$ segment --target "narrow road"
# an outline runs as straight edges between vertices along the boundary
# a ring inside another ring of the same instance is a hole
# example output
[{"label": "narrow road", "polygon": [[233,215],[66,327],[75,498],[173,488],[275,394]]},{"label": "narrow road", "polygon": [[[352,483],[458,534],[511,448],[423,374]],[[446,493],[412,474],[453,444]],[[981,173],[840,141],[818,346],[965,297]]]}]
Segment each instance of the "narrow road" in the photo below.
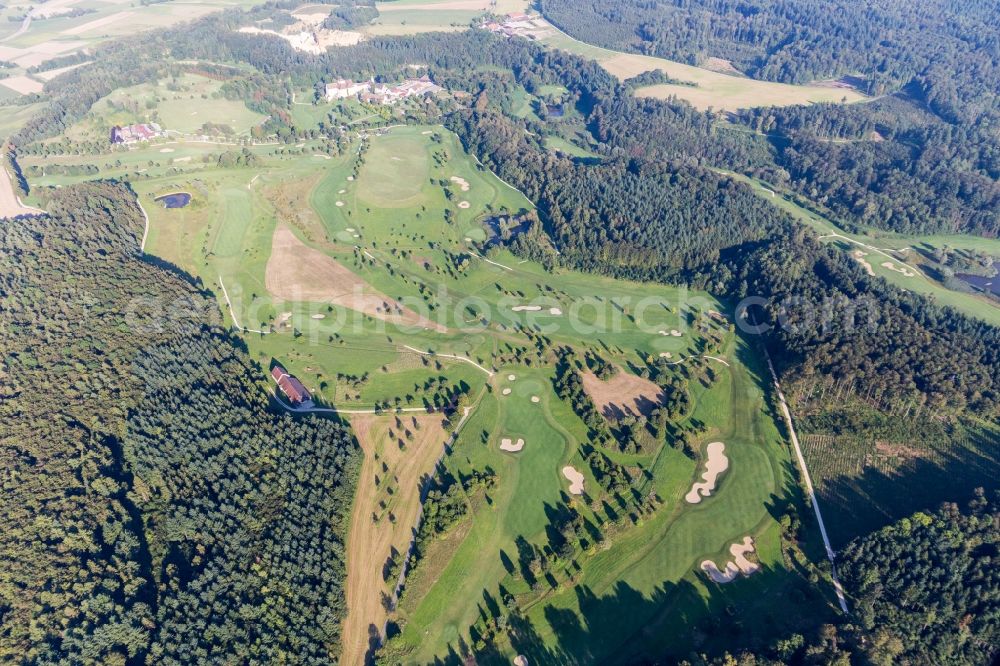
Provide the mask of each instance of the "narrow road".
[{"label": "narrow road", "polygon": [[141,240],[140,249],[143,252],[145,252],[145,247],[147,240],[149,228],[149,218],[147,213],[141,203],[141,201],[137,195],[136,202],[139,208],[143,215],[145,224],[144,228],[144,232]]},{"label": "narrow road", "polygon": [[25,17],[17,31],[6,37],[0,40],[0,42],[6,42],[14,39],[25,33],[29,29],[31,22],[32,18],[30,12]]},{"label": "narrow road", "polygon": [[839,604],[844,613],[848,614],[848,608],[842,586],[836,574],[835,554],[831,546],[811,479],[800,445],[786,400],[781,390],[779,382],[769,354],[762,344],[765,355],[783,415],[787,425],[801,474],[818,523],[822,538],[831,567],[831,576]]}]

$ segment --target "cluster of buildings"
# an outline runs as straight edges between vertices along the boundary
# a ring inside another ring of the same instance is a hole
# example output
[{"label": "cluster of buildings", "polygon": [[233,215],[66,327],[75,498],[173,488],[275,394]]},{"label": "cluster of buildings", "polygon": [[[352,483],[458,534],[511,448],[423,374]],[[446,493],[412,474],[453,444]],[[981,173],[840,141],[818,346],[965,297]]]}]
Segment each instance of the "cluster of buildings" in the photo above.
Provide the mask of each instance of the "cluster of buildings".
[{"label": "cluster of buildings", "polygon": [[142,123],[123,126],[113,126],[110,132],[110,142],[113,144],[125,144],[125,145],[148,141],[155,138],[165,136],[165,133],[157,123]]},{"label": "cluster of buildings", "polygon": [[502,22],[490,21],[484,24],[483,28],[489,31],[509,37],[520,37],[536,41],[553,34],[555,30],[540,16],[534,16],[522,13],[513,13],[505,16]]},{"label": "cluster of buildings", "polygon": [[280,365],[275,365],[271,372],[271,376],[279,388],[293,406],[297,408],[304,408],[308,409],[314,406],[309,392],[296,377],[292,376]]},{"label": "cluster of buildings", "polygon": [[372,80],[365,82],[359,82],[343,79],[325,85],[325,95],[327,100],[345,99],[355,97],[364,102],[390,105],[404,99],[437,93],[443,89],[435,84],[426,75],[419,78],[406,80],[397,84],[385,84],[377,83]]}]

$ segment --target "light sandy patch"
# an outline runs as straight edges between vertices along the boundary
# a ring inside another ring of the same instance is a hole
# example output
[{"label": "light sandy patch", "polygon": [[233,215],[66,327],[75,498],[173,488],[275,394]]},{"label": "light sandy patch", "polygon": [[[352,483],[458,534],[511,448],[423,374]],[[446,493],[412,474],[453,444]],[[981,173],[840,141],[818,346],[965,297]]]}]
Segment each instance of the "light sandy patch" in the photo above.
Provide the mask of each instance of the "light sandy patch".
[{"label": "light sandy patch", "polygon": [[681,337],[682,335],[681,331],[675,329],[671,329],[670,334],[671,336],[676,337]]},{"label": "light sandy patch", "polygon": [[449,179],[460,187],[461,191],[466,192],[470,190],[470,186],[468,182],[464,178],[457,176],[453,176]]},{"label": "light sandy patch", "polygon": [[506,396],[511,394],[512,392],[513,391],[509,388],[504,388],[502,391],[502,395]]},{"label": "light sandy patch", "polygon": [[[365,455],[359,476],[347,541],[346,617],[342,635],[342,651],[339,664],[363,664],[369,645],[369,627],[373,625],[381,631],[388,615],[382,604],[382,594],[393,594],[396,580],[384,581],[383,569],[394,548],[400,558],[405,558],[413,530],[417,523],[420,506],[419,495],[421,479],[431,473],[443,450],[447,435],[442,428],[440,415],[400,415],[401,427],[397,426],[396,416],[349,415],[351,426]],[[406,444],[402,452],[397,443],[401,437]],[[405,433],[408,429],[413,439],[406,440]],[[385,510],[379,506],[380,501],[386,504]],[[390,511],[396,519],[389,521]],[[420,429],[412,426],[415,419]],[[383,464],[390,469],[383,473]]]},{"label": "light sandy patch", "polygon": [[0,79],[0,84],[20,94],[24,95],[40,93],[44,90],[44,84],[27,76],[22,75]]},{"label": "light sandy patch", "polygon": [[319,25],[329,16],[329,12],[304,12],[296,11],[291,13],[295,18],[305,23],[312,25]]},{"label": "light sandy patch", "polygon": [[743,73],[736,68],[730,60],[716,57],[709,57],[702,63],[702,67],[708,70],[721,73],[739,76],[743,76]]},{"label": "light sandy patch", "polygon": [[173,158],[172,161],[174,163],[189,162],[192,158],[191,156],[187,156],[185,157],[181,157]]},{"label": "light sandy patch", "polygon": [[32,207],[26,206],[21,202],[14,189],[13,182],[6,169],[0,166],[0,218],[6,218],[15,217],[20,215],[43,214],[44,211]]},{"label": "light sandy patch", "polygon": [[524,439],[518,438],[515,442],[508,438],[502,438],[499,449],[510,452],[517,452],[522,450],[525,444]]},{"label": "light sandy patch", "polygon": [[355,179],[356,178],[352,175],[353,176],[348,176],[346,180],[349,181],[354,181]]},{"label": "light sandy patch", "polygon": [[593,401],[599,412],[608,420],[619,420],[628,415],[647,415],[664,401],[665,396],[661,388],[652,381],[627,372],[619,368],[617,373],[607,381],[602,380],[590,371],[582,372],[581,376],[584,390]]},{"label": "light sandy patch", "polygon": [[730,546],[730,553],[734,559],[727,562],[721,571],[712,560],[706,560],[701,563],[701,568],[714,582],[722,584],[732,582],[741,572],[745,577],[760,571],[760,565],[748,559],[747,555],[755,551],[753,540],[750,536],[745,536],[741,543],[735,543]]},{"label": "light sandy patch", "polygon": [[700,503],[703,497],[709,497],[716,486],[719,476],[729,468],[729,461],[724,452],[725,446],[723,442],[713,442],[708,445],[706,450],[707,456],[705,463],[705,471],[702,476],[703,481],[694,483],[690,491],[685,495],[685,499],[688,503],[695,504]]},{"label": "light sandy patch", "polygon": [[508,381],[515,381],[516,379],[516,375],[512,374],[509,374],[507,377]]},{"label": "light sandy patch", "polygon": [[65,73],[85,65],[92,64],[89,61],[85,62],[45,71],[34,74],[35,77],[47,82]]},{"label": "light sandy patch", "polygon": [[521,305],[519,306],[514,306],[510,309],[514,312],[530,311],[528,312],[540,311],[543,307],[536,305]]},{"label": "light sandy patch", "polygon": [[462,201],[458,203],[458,208],[462,209],[466,209],[470,208],[471,204],[467,201]]},{"label": "light sandy patch", "polygon": [[348,227],[347,229],[346,227],[346,231],[352,233],[356,232],[356,229],[352,227]]},{"label": "light sandy patch", "polygon": [[540,401],[540,397],[538,396],[532,396],[531,398],[531,402],[534,403],[539,403]]},{"label": "light sandy patch", "polygon": [[426,130],[421,132],[422,135],[429,135],[433,133],[431,130]]},{"label": "light sandy patch", "polygon": [[158,152],[163,153],[170,153],[175,152],[173,148],[163,148]]},{"label": "light sandy patch", "polygon": [[318,158],[327,159],[325,160],[333,159],[328,155],[318,153],[314,153],[313,156]]},{"label": "light sandy patch", "polygon": [[275,319],[274,326],[275,329],[278,329],[285,325],[291,318],[293,313],[291,312],[283,312]]},{"label": "light sandy patch", "polygon": [[863,266],[869,276],[876,276],[871,263],[865,259],[868,253],[858,249],[853,251],[851,255],[857,262]]},{"label": "light sandy patch", "polygon": [[902,266],[898,266],[894,263],[890,261],[886,261],[881,264],[881,266],[889,270],[895,271],[900,273],[906,277],[912,277],[916,274],[911,270]]},{"label": "light sandy patch", "polygon": [[570,493],[576,495],[581,495],[584,491],[584,476],[572,466],[566,466],[562,468],[562,473],[566,479],[570,481],[569,490]]},{"label": "light sandy patch", "polygon": [[336,201],[335,204],[338,207],[342,207],[345,205],[343,201]]},{"label": "light sandy patch", "polygon": [[663,358],[670,359],[674,356],[671,352],[660,352],[659,357]]},{"label": "light sandy patch", "polygon": [[364,38],[364,34],[356,31],[330,30],[321,30],[316,31],[314,36],[318,46],[324,51],[330,47],[339,46],[352,46],[361,42]]},{"label": "light sandy patch", "polygon": [[86,23],[63,30],[60,34],[69,35],[78,35],[129,19],[135,13],[128,11],[123,11],[90,21]]},{"label": "light sandy patch", "polygon": [[338,191],[338,194],[342,194],[346,193],[346,189],[342,189]]},{"label": "light sandy patch", "polygon": [[311,316],[311,319],[318,320],[320,320],[325,319],[326,315],[324,314],[315,314]]},{"label": "light sandy patch", "polygon": [[389,13],[394,11],[411,10],[431,11],[438,10],[444,11],[449,10],[483,11],[491,7],[491,0],[448,0],[441,2],[432,2],[415,4],[391,2],[379,2],[377,6],[380,13],[384,12]]},{"label": "light sandy patch", "polygon": [[551,307],[549,310],[549,314],[556,316],[560,316],[563,314],[561,309],[557,307]]},{"label": "light sandy patch", "polygon": [[272,252],[267,264],[265,281],[268,292],[279,298],[292,302],[323,302],[345,307],[398,325],[431,328],[440,332],[447,332],[447,328],[423,317],[376,290],[355,274],[327,255],[302,243],[288,227],[280,226],[275,229],[272,241]]}]

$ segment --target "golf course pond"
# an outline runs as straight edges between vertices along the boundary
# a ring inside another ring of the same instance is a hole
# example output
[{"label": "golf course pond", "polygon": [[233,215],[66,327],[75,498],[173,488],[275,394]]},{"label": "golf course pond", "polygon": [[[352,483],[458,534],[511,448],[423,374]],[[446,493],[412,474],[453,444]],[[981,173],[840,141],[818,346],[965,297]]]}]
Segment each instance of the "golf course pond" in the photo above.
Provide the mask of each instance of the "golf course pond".
[{"label": "golf course pond", "polygon": [[155,201],[163,204],[165,208],[182,208],[188,205],[191,200],[191,195],[186,192],[177,192],[175,193],[166,194],[155,198]]}]

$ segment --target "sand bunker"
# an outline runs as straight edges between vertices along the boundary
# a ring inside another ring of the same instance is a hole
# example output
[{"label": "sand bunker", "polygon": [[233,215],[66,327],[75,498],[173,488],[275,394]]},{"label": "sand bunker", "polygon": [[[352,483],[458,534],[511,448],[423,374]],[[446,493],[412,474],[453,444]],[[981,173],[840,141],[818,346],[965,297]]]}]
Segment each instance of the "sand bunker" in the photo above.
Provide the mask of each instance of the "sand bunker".
[{"label": "sand bunker", "polygon": [[338,194],[342,194],[346,193],[346,189],[342,189],[338,191]]},{"label": "sand bunker", "polygon": [[163,148],[158,152],[163,153],[170,153],[174,152],[174,149],[172,148]]},{"label": "sand bunker", "polygon": [[519,438],[514,442],[509,438],[505,438],[501,440],[500,449],[504,451],[513,452],[517,452],[523,449],[525,443],[523,439]]},{"label": "sand bunker", "polygon": [[682,332],[675,329],[668,330],[670,331],[664,330],[659,330],[658,333],[662,336],[669,336],[678,337],[682,336]]},{"label": "sand bunker", "polygon": [[463,178],[457,176],[453,176],[449,179],[460,187],[461,191],[466,192],[470,190],[470,186],[468,182]]},{"label": "sand bunker", "polygon": [[353,175],[347,177],[347,181],[354,181],[355,179]]},{"label": "sand bunker", "polygon": [[302,243],[288,227],[277,227],[272,238],[272,252],[267,264],[265,282],[267,291],[277,298],[292,302],[318,302],[339,305],[394,324],[424,328],[431,328],[440,332],[447,332],[447,328],[421,316],[376,290],[355,274],[327,255]]},{"label": "sand bunker", "polygon": [[560,316],[563,314],[561,309],[557,307],[553,307],[549,309],[549,314],[552,315],[556,316]]},{"label": "sand bunker", "polygon": [[335,204],[337,207],[341,207],[344,206],[344,202],[342,201],[336,201]]},{"label": "sand bunker", "polygon": [[431,130],[426,130],[421,132],[422,135],[429,135],[433,133]]},{"label": "sand bunker", "polygon": [[467,209],[471,207],[471,204],[467,201],[462,201],[458,203],[458,208],[463,209]]},{"label": "sand bunker", "polygon": [[685,496],[685,500],[689,503],[696,504],[701,502],[702,498],[710,496],[716,485],[719,476],[728,469],[729,464],[728,457],[724,454],[725,445],[721,442],[711,442],[707,448],[707,459],[705,463],[705,471],[702,475],[703,481],[694,483],[691,489]]},{"label": "sand bunker", "polygon": [[912,277],[916,274],[908,268],[902,266],[898,266],[890,261],[886,261],[881,264],[881,266],[887,269],[900,273],[906,277]]},{"label": "sand bunker", "polygon": [[507,377],[508,381],[515,381],[516,379],[516,375],[512,374],[509,374]]},{"label": "sand bunker", "polygon": [[511,394],[512,392],[513,391],[509,388],[504,388],[502,391],[502,395],[506,396]]},{"label": "sand bunker", "polygon": [[662,389],[652,381],[627,372],[619,368],[617,373],[606,381],[599,378],[592,372],[582,372],[581,377],[584,390],[590,396],[598,410],[608,420],[619,420],[627,416],[647,415],[664,401],[665,397]]},{"label": "sand bunker", "polygon": [[584,476],[572,466],[566,466],[562,468],[562,473],[566,479],[570,481],[569,490],[570,493],[576,495],[581,495],[584,491]]},{"label": "sand bunker", "polygon": [[861,250],[854,250],[851,254],[852,257],[862,265],[870,276],[876,276],[872,266],[865,258],[869,254]]},{"label": "sand bunker", "polygon": [[536,311],[540,311],[543,307],[536,305],[522,305],[518,306],[515,306],[511,308],[513,312],[531,311],[532,312]]},{"label": "sand bunker", "polygon": [[325,319],[326,315],[324,314],[315,314],[311,316],[312,319],[319,320]]},{"label": "sand bunker", "polygon": [[671,352],[660,352],[659,357],[663,358],[670,359],[674,356]]},{"label": "sand bunker", "polygon": [[538,403],[541,401],[540,400],[539,396],[532,396],[531,398],[531,402],[534,403]]},{"label": "sand bunker", "polygon": [[701,568],[715,583],[731,583],[741,572],[745,577],[760,571],[760,565],[749,560],[746,555],[754,552],[755,548],[751,536],[746,536],[741,543],[735,543],[730,546],[730,552],[734,559],[727,562],[721,571],[712,560],[706,560],[701,563]]}]

